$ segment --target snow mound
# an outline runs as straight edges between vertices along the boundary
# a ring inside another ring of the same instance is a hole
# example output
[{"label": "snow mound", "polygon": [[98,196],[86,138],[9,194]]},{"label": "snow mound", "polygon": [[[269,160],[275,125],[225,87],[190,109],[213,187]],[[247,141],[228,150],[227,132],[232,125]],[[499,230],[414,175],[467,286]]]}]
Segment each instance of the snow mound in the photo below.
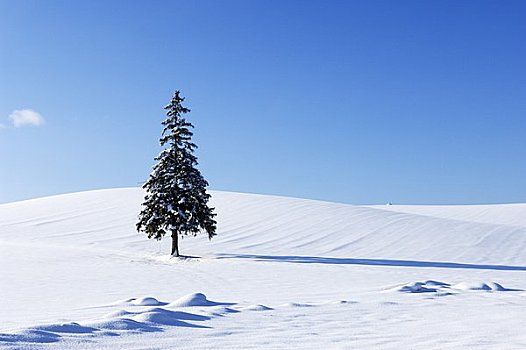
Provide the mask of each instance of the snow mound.
[{"label": "snow mound", "polygon": [[88,333],[92,333],[98,330],[97,328],[82,326],[80,324],[73,322],[70,323],[54,324],[40,326],[33,328],[36,330],[48,332],[59,333],[82,334]]},{"label": "snow mound", "polygon": [[443,287],[447,287],[452,286],[448,283],[432,280],[428,280],[423,283],[428,286]]},{"label": "snow mound", "polygon": [[403,285],[388,289],[386,291],[395,291],[407,293],[433,293],[448,294],[457,293],[461,291],[496,291],[500,292],[505,291],[521,291],[518,289],[511,289],[503,287],[501,284],[494,282],[490,282],[486,283],[482,282],[475,283],[467,282],[463,282],[453,285],[443,282],[430,280],[423,282],[417,282]]},{"label": "snow mound", "polygon": [[428,280],[423,282],[416,282],[402,285],[394,288],[388,289],[388,291],[395,291],[407,293],[437,293],[449,289],[451,285],[448,283],[432,280]]},{"label": "snow mound", "polygon": [[453,286],[454,289],[463,290],[474,290],[487,291],[491,291],[492,289],[488,284],[484,283],[472,283],[462,282]]},{"label": "snow mound", "polygon": [[131,298],[120,300],[112,304],[113,305],[136,306],[163,306],[167,304],[166,302],[162,302],[152,297],[142,297],[140,298]]},{"label": "snow mound", "polygon": [[454,289],[466,291],[495,291],[499,292],[510,291],[521,291],[518,289],[512,289],[503,287],[502,285],[496,282],[478,282],[476,283],[462,282],[451,287]]},{"label": "snow mound", "polygon": [[165,305],[168,303],[161,302],[156,299],[152,297],[141,297],[143,298],[134,299],[130,302],[132,305],[139,306],[156,306]]},{"label": "snow mound", "polygon": [[234,309],[224,306],[213,306],[208,310],[210,315],[215,316],[222,316],[228,314],[241,312],[238,310]]},{"label": "snow mound", "polygon": [[126,318],[117,318],[115,319],[103,320],[99,320],[91,322],[85,323],[84,326],[90,327],[107,330],[126,331],[149,332],[159,331],[162,329],[140,322],[132,319]]},{"label": "snow mound", "polygon": [[204,294],[200,293],[191,293],[180,298],[176,300],[168,305],[170,307],[187,307],[210,306],[215,306],[220,304],[218,303],[207,300],[207,298]]},{"label": "snow mound", "polygon": [[15,342],[36,343],[51,343],[56,342],[60,340],[61,336],[55,333],[41,330],[27,329],[29,330],[24,330],[17,333],[11,334],[6,334],[0,333],[0,342],[17,343]]},{"label": "snow mound", "polygon": [[171,326],[183,326],[200,327],[183,321],[181,320],[201,321],[205,321],[210,319],[210,317],[185,312],[175,311],[160,308],[156,308],[139,313],[132,318],[137,322]]},{"label": "snow mound", "polygon": [[300,303],[292,302],[284,305],[285,307],[300,308],[308,307],[312,307],[315,305],[304,303]]},{"label": "snow mound", "polygon": [[[162,332],[166,326],[201,328],[211,328],[207,326],[195,324],[189,322],[203,322],[211,319],[213,317],[193,313],[171,310],[159,307],[150,307],[135,312],[131,312],[123,309],[115,311],[105,315],[100,319],[96,319],[79,324],[75,322],[66,323],[46,324],[29,328],[19,329],[12,333],[0,333],[0,343],[36,343],[43,344],[66,340],[85,341],[94,337],[105,336],[117,336],[129,333],[136,334],[148,332]],[[195,293],[193,298],[187,295],[187,304],[208,305],[209,301],[201,293]],[[224,314],[240,312],[223,306],[214,306],[214,311]],[[135,301],[134,297],[126,300],[128,302]]]},{"label": "snow mound", "polygon": [[253,304],[255,305],[250,305],[242,308],[241,310],[246,311],[266,311],[273,310],[273,308],[260,304]]},{"label": "snow mound", "polygon": [[395,291],[407,293],[434,293],[438,292],[439,288],[434,284],[428,284],[425,282],[417,282],[413,283],[407,284],[390,289],[391,291]]}]

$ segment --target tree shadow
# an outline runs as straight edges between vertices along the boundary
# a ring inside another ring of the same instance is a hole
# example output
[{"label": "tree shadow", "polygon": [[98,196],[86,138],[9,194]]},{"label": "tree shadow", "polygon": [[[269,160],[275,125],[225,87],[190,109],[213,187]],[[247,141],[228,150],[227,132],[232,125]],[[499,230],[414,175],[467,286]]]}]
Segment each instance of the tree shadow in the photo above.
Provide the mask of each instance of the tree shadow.
[{"label": "tree shadow", "polygon": [[228,258],[239,259],[250,259],[258,261],[295,263],[306,264],[358,265],[377,266],[406,267],[440,268],[461,269],[499,270],[506,271],[526,271],[526,266],[495,265],[485,264],[474,264],[446,262],[407,260],[381,259],[365,259],[343,258],[318,257],[314,256],[272,255],[229,254],[222,254],[217,258],[222,259]]}]

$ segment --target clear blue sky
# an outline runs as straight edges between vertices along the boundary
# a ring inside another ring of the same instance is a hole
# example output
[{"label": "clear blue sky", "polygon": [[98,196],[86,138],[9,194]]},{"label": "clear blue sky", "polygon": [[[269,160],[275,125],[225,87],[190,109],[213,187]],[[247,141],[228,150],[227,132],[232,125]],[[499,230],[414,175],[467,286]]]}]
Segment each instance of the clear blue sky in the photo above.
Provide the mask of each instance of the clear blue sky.
[{"label": "clear blue sky", "polygon": [[[212,189],[304,197],[359,204],[379,203],[438,204],[526,202],[526,1],[364,1],[253,1],[108,1],[0,0],[0,203],[53,194],[101,188],[137,186],[147,178],[159,150],[158,141],[166,103],[175,89],[181,90],[192,113],[200,167]],[[29,108],[42,116],[45,124],[14,126],[14,114]]]}]

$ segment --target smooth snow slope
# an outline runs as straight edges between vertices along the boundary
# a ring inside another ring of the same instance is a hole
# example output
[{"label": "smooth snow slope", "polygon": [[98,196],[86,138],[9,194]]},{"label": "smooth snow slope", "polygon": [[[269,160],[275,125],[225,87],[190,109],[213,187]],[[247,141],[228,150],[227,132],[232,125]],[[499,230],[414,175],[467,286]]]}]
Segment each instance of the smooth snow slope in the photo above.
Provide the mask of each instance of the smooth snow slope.
[{"label": "smooth snow slope", "polygon": [[[435,261],[513,265],[526,265],[526,205],[515,205],[503,218],[502,214],[509,206],[486,206],[482,212],[478,206],[460,208],[458,214],[453,207],[410,207],[401,207],[399,212],[391,206],[373,208],[281,197],[223,192],[212,192],[213,198],[211,205],[217,208],[218,234],[209,244],[206,238],[182,240],[182,253],[197,255],[239,254],[312,256]],[[134,255],[148,255],[160,251],[165,254],[169,249],[169,238],[161,247],[136,232],[135,225],[143,194],[141,189],[132,188],[77,193],[0,205],[1,240],[15,241],[21,244],[34,243],[41,245],[70,245],[75,248],[92,247]]]},{"label": "smooth snow slope", "polygon": [[428,205],[424,206],[412,205],[398,205],[376,206],[370,206],[370,208],[377,208],[396,212],[414,214],[449,219],[473,222],[515,226],[526,228],[526,204],[520,203],[515,204],[472,205],[454,205],[450,206],[444,205]]},{"label": "smooth snow slope", "polygon": [[[0,347],[23,349],[46,348],[170,348],[174,346],[192,348],[309,348],[322,346],[332,348],[413,348],[417,345],[440,349],[473,346],[480,348],[526,348],[526,338],[515,326],[526,320],[524,295],[526,266],[526,205],[462,206],[458,207],[388,206],[365,207],[271,196],[212,191],[212,203],[218,214],[218,236],[209,242],[203,235],[181,240],[181,252],[197,259],[169,259],[170,240],[152,241],[134,230],[144,193],[140,188],[126,188],[76,193],[0,205]],[[501,342],[499,333],[507,336]]]}]

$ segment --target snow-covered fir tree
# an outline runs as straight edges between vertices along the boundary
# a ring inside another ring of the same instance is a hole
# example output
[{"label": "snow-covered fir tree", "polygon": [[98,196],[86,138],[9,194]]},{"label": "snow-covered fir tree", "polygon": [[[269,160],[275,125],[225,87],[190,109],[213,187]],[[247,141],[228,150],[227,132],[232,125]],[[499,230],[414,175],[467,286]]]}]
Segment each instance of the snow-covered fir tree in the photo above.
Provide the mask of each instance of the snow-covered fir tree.
[{"label": "snow-covered fir tree", "polygon": [[179,250],[178,241],[179,235],[195,235],[204,230],[210,239],[215,235],[216,227],[214,208],[209,207],[208,203],[210,196],[206,190],[208,183],[197,168],[197,157],[193,154],[197,146],[191,141],[193,125],[183,117],[191,110],[181,105],[185,98],[180,96],[180,92],[176,91],[169,104],[165,106],[166,118],[162,123],[164,127],[160,140],[161,147],[165,147],[155,159],[156,163],[147,181],[143,186],[147,193],[145,197],[136,230],[145,232],[149,238],[160,240],[166,233],[170,233],[172,238],[172,245],[171,254],[179,257]]}]

